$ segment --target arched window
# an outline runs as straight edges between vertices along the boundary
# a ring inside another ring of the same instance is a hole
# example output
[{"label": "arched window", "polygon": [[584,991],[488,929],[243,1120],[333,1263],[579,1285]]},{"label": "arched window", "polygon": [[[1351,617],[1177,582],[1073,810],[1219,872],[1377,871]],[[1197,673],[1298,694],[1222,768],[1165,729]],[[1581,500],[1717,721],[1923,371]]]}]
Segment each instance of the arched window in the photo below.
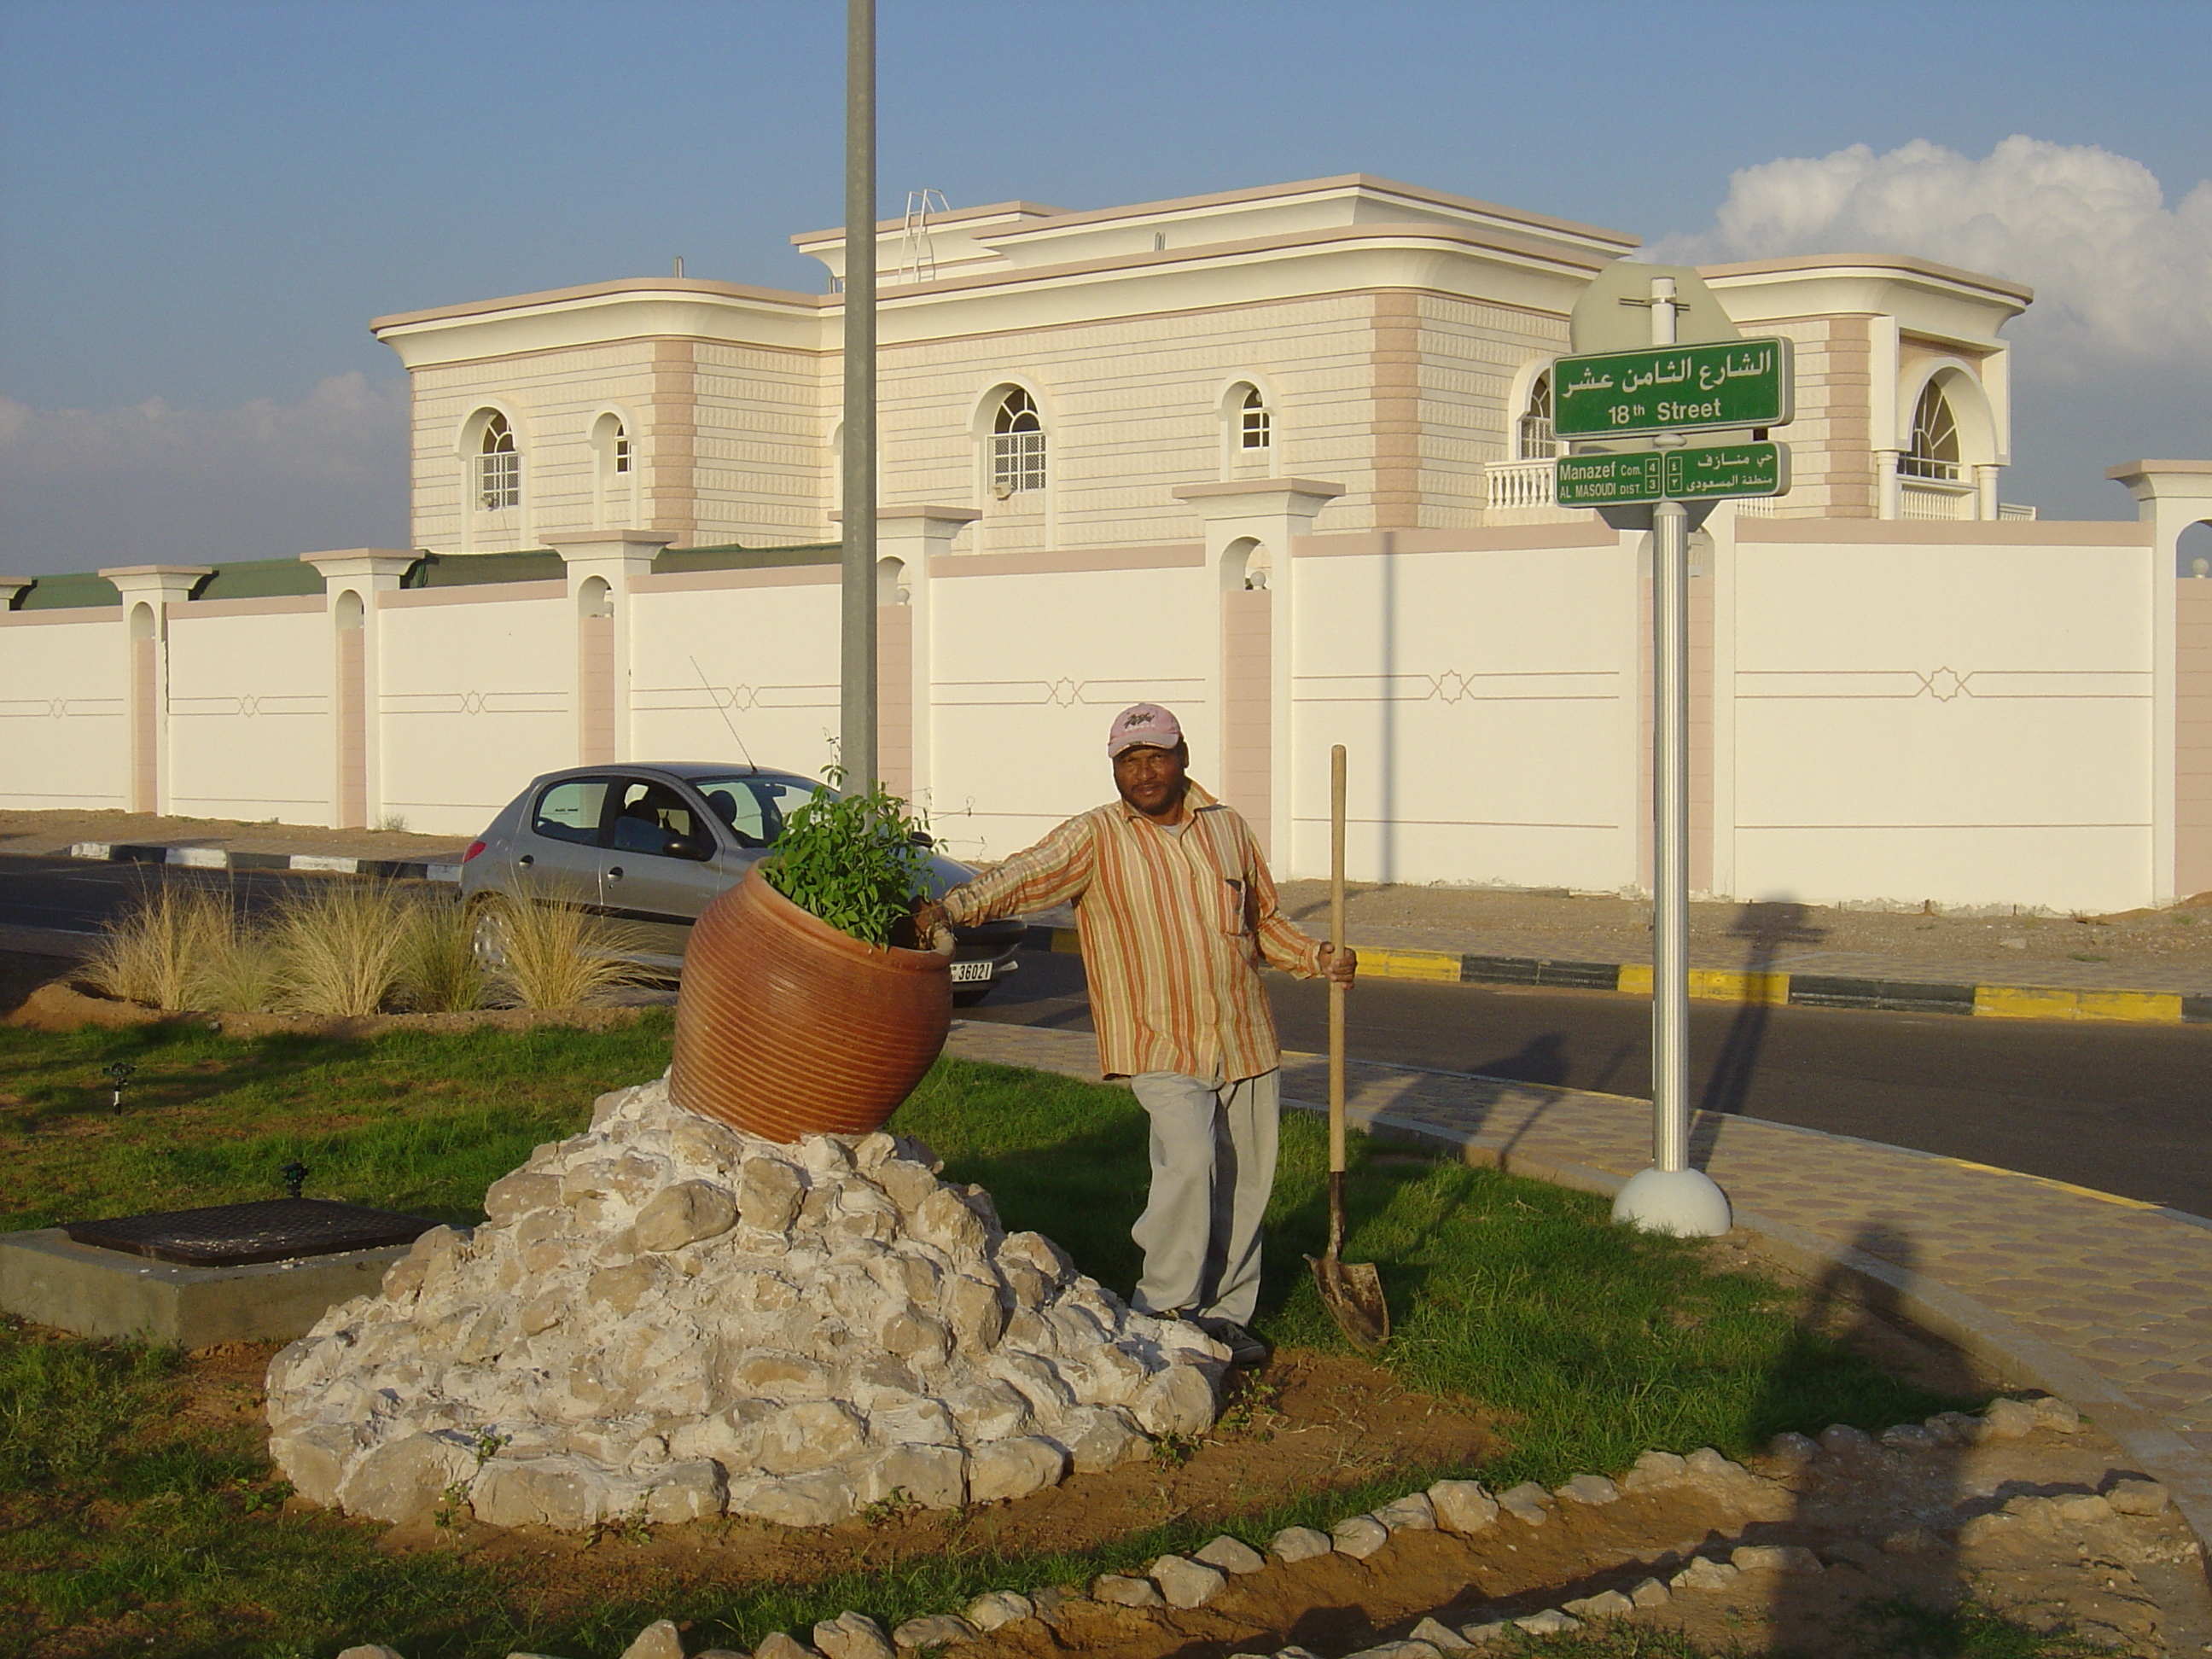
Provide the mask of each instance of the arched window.
[{"label": "arched window", "polygon": [[1961,474],[1959,433],[1951,408],[1936,381],[1931,380],[1923,391],[1915,409],[1909,450],[1899,459],[1898,471],[1904,476],[1956,482]]},{"label": "arched window", "polygon": [[1272,446],[1272,416],[1257,388],[1247,387],[1242,403],[1240,432],[1240,447],[1243,452],[1266,451]]},{"label": "arched window", "polygon": [[1522,460],[1548,459],[1558,453],[1554,434],[1552,371],[1548,368],[1539,373],[1531,383],[1525,407],[1518,420],[1516,430],[1516,459]]},{"label": "arched window", "polygon": [[1028,392],[1018,387],[1006,392],[995,413],[990,441],[991,493],[1002,499],[1020,492],[1042,491],[1046,486],[1046,438],[1035,403]]},{"label": "arched window", "polygon": [[477,457],[478,505],[482,510],[495,511],[520,506],[520,457],[509,422],[505,416],[494,410],[484,422]]}]

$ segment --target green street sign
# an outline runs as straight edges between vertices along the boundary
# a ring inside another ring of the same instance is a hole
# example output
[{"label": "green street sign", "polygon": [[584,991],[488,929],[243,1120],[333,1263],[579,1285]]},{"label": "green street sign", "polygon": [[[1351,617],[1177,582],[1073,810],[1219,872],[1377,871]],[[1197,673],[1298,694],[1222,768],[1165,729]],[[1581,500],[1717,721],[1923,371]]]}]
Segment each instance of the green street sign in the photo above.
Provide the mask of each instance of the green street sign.
[{"label": "green street sign", "polygon": [[1748,442],[1711,447],[1563,457],[1555,461],[1555,501],[1560,507],[1604,507],[1660,501],[1775,496],[1787,494],[1790,483],[1787,447],[1774,442]]},{"label": "green street sign", "polygon": [[1662,495],[1663,470],[1661,452],[1561,457],[1555,461],[1555,500],[1560,507],[1598,507],[1660,501]]},{"label": "green street sign", "polygon": [[1767,427],[1787,424],[1794,416],[1794,379],[1791,341],[1768,337],[1718,344],[1675,346],[1559,359],[1553,370],[1554,420],[1559,436],[1586,437],[1717,427]]},{"label": "green street sign", "polygon": [[1771,442],[1750,442],[1742,444],[1664,452],[1664,498],[1682,501],[1776,496],[1787,494],[1790,485],[1789,451],[1785,446]]}]

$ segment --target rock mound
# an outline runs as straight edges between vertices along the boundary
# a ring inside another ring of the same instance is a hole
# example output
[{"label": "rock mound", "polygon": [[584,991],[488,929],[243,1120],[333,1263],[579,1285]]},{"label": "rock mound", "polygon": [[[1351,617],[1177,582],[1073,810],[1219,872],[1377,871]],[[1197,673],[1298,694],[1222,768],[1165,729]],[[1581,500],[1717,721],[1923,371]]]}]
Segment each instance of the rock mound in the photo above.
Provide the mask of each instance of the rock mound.
[{"label": "rock mound", "polygon": [[939,1507],[1016,1497],[1148,1454],[1154,1437],[1198,1432],[1211,1423],[1227,1353],[1188,1326],[1132,1312],[1038,1233],[1005,1233],[983,1189],[944,1182],[927,1147],[887,1133],[766,1143],[673,1106],[664,1079],[600,1097],[589,1133],[546,1146],[487,1192],[483,1227],[433,1230],[388,1272],[380,1293],[340,1304],[272,1361],[266,1386],[273,1460],[310,1500],[395,1522],[465,1499],[481,1521],[574,1528],[630,1516],[672,1522],[727,1511],[799,1527],[830,1524],[884,1499]]}]

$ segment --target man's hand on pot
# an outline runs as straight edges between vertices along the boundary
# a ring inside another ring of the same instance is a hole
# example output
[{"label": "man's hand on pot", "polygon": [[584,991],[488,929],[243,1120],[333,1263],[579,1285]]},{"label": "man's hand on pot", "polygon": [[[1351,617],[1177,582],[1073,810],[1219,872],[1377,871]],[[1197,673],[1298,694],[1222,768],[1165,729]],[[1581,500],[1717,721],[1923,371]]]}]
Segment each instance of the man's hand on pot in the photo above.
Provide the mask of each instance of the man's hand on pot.
[{"label": "man's hand on pot", "polygon": [[1340,954],[1328,944],[1322,946],[1323,974],[1329,981],[1349,988],[1353,984],[1358,965],[1357,951],[1346,945]]}]

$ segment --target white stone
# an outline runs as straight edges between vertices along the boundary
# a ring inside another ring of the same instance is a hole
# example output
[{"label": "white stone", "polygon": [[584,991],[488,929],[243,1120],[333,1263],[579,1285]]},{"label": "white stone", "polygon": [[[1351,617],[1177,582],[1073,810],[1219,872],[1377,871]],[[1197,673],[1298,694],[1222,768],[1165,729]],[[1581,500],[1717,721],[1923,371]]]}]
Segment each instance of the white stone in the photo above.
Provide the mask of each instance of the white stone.
[{"label": "white stone", "polygon": [[1500,1505],[1480,1482],[1469,1480],[1442,1480],[1432,1484],[1426,1491],[1438,1527],[1454,1534],[1470,1534],[1487,1530],[1496,1524]]},{"label": "white stone", "polygon": [[2124,1477],[2114,1480],[2108,1486],[2105,1495],[2112,1509],[2123,1515],[2153,1516],[2163,1513],[2171,1504],[2171,1497],[2167,1490],[2161,1483],[2144,1479]]},{"label": "white stone", "polygon": [[362,1644],[347,1649],[338,1653],[337,1659],[403,1659],[403,1656],[396,1650],[381,1644]]},{"label": "white stone", "polygon": [[1559,1609],[1552,1608],[1512,1621],[1522,1630],[1530,1634],[1541,1636],[1569,1632],[1580,1628],[1580,1621]]},{"label": "white stone", "polygon": [[1436,1530],[1437,1518],[1431,1501],[1425,1493],[1414,1493],[1391,1502],[1373,1511],[1374,1517],[1392,1532]]},{"label": "white stone", "polygon": [[1578,1474],[1558,1489],[1556,1495],[1565,1500],[1588,1506],[1603,1505],[1617,1501],[1621,1495],[1620,1488],[1609,1478],[1592,1474]]},{"label": "white stone", "polygon": [[1498,1640],[1513,1627],[1510,1622],[1504,1620],[1491,1620],[1474,1622],[1461,1627],[1461,1635],[1470,1647],[1476,1647]]},{"label": "white stone", "polygon": [[1243,1575],[1263,1571],[1267,1564],[1261,1553],[1236,1538],[1224,1534],[1215,1538],[1194,1553],[1195,1559],[1231,1574]]},{"label": "white stone", "polygon": [[1671,1600],[1671,1592],[1665,1583],[1655,1577],[1646,1577],[1632,1587],[1628,1593],[1632,1603],[1638,1608],[1647,1608],[1664,1605]]},{"label": "white stone", "polygon": [[1203,1605],[1218,1595],[1228,1581],[1224,1571],[1182,1555],[1168,1554],[1157,1559],[1147,1570],[1147,1574],[1170,1607],[1185,1608]]},{"label": "white stone", "polygon": [[1068,1453],[1054,1442],[1042,1437],[1025,1436],[981,1443],[970,1453],[967,1469],[969,1500],[976,1504],[1021,1498],[1059,1483],[1068,1468]]},{"label": "white stone", "polygon": [[1034,1603],[1026,1596],[1013,1591],[994,1591],[976,1598],[966,1610],[965,1617],[979,1632],[988,1632],[1006,1624],[1033,1616],[1036,1610]]},{"label": "white stone", "polygon": [[685,1659],[679,1632],[671,1620],[660,1620],[649,1626],[639,1634],[623,1651],[621,1659]]},{"label": "white stone", "polygon": [[1669,1580],[1669,1587],[1675,1591],[1715,1589],[1729,1583],[1739,1576],[1738,1570],[1733,1565],[1700,1556],[1696,1558]]},{"label": "white stone", "polygon": [[1091,1593],[1094,1599],[1104,1603],[1133,1607],[1157,1607],[1167,1605],[1160,1591],[1148,1578],[1109,1574],[1101,1576],[1093,1581]]},{"label": "white stone", "polygon": [[1978,1439],[1996,1440],[2019,1438],[2032,1433],[2039,1425],[2038,1414],[2028,1403],[2016,1400],[2001,1399],[1991,1403],[1982,1414],[1982,1428]]},{"label": "white stone", "polygon": [[615,1510],[613,1484],[609,1473],[576,1457],[558,1455],[524,1460],[494,1457],[479,1468],[469,1489],[469,1501],[477,1519],[495,1527],[536,1525],[566,1530],[583,1530],[610,1516]]},{"label": "white stone", "polygon": [[939,1613],[913,1618],[898,1626],[891,1633],[895,1646],[908,1650],[957,1645],[975,1639],[979,1632],[970,1622],[956,1615]]},{"label": "white stone", "polygon": [[1802,1434],[1793,1431],[1785,1431],[1772,1437],[1767,1448],[1770,1455],[1790,1463],[1801,1465],[1810,1463],[1817,1459],[1820,1449],[1819,1443]]},{"label": "white stone", "polygon": [[1451,1652],[1467,1650],[1472,1645],[1460,1633],[1431,1617],[1425,1617],[1409,1633],[1409,1640],[1425,1643],[1441,1652]]},{"label": "white stone", "polygon": [[1279,1530],[1270,1541],[1269,1551],[1280,1561],[1292,1563],[1330,1553],[1335,1548],[1330,1535],[1311,1528],[1292,1527]]},{"label": "white stone", "polygon": [[2071,1434],[2081,1432],[2084,1426],[2079,1411],[2069,1402],[2057,1396],[2039,1396],[2027,1403],[2039,1426],[2062,1433]]},{"label": "white stone", "polygon": [[1361,1559],[1368,1559],[1383,1547],[1389,1539],[1389,1529],[1370,1515],[1359,1515],[1339,1522],[1329,1530],[1334,1549],[1338,1553]]},{"label": "white stone", "polygon": [[1567,1601],[1562,1604],[1565,1612],[1585,1620],[1617,1617],[1634,1610],[1635,1604],[1629,1596],[1618,1590],[1607,1589],[1589,1596]]},{"label": "white stone", "polygon": [[1547,1522],[1553,1500],[1546,1490],[1533,1481],[1522,1483],[1498,1496],[1499,1508],[1529,1525],[1542,1525]]},{"label": "white stone", "polygon": [[783,1631],[771,1632],[758,1644],[752,1659],[818,1659],[817,1650],[809,1644],[801,1642]]},{"label": "white stone", "polygon": [[856,1612],[847,1609],[832,1620],[820,1621],[812,1629],[813,1645],[830,1659],[896,1659],[893,1642],[875,1620]]},{"label": "white stone", "polygon": [[1348,1656],[1346,1659],[1439,1659],[1440,1650],[1433,1644],[1423,1640],[1409,1638],[1382,1643]]},{"label": "white stone", "polygon": [[1899,1424],[1885,1428],[1877,1437],[1882,1445],[1898,1450],[1922,1450],[1934,1449],[1941,1443],[1936,1432],[1919,1424]]},{"label": "white stone", "polygon": [[724,1187],[702,1179],[678,1182],[658,1192],[640,1211],[632,1230],[640,1249],[666,1253],[727,1231],[736,1222],[736,1198]]}]

